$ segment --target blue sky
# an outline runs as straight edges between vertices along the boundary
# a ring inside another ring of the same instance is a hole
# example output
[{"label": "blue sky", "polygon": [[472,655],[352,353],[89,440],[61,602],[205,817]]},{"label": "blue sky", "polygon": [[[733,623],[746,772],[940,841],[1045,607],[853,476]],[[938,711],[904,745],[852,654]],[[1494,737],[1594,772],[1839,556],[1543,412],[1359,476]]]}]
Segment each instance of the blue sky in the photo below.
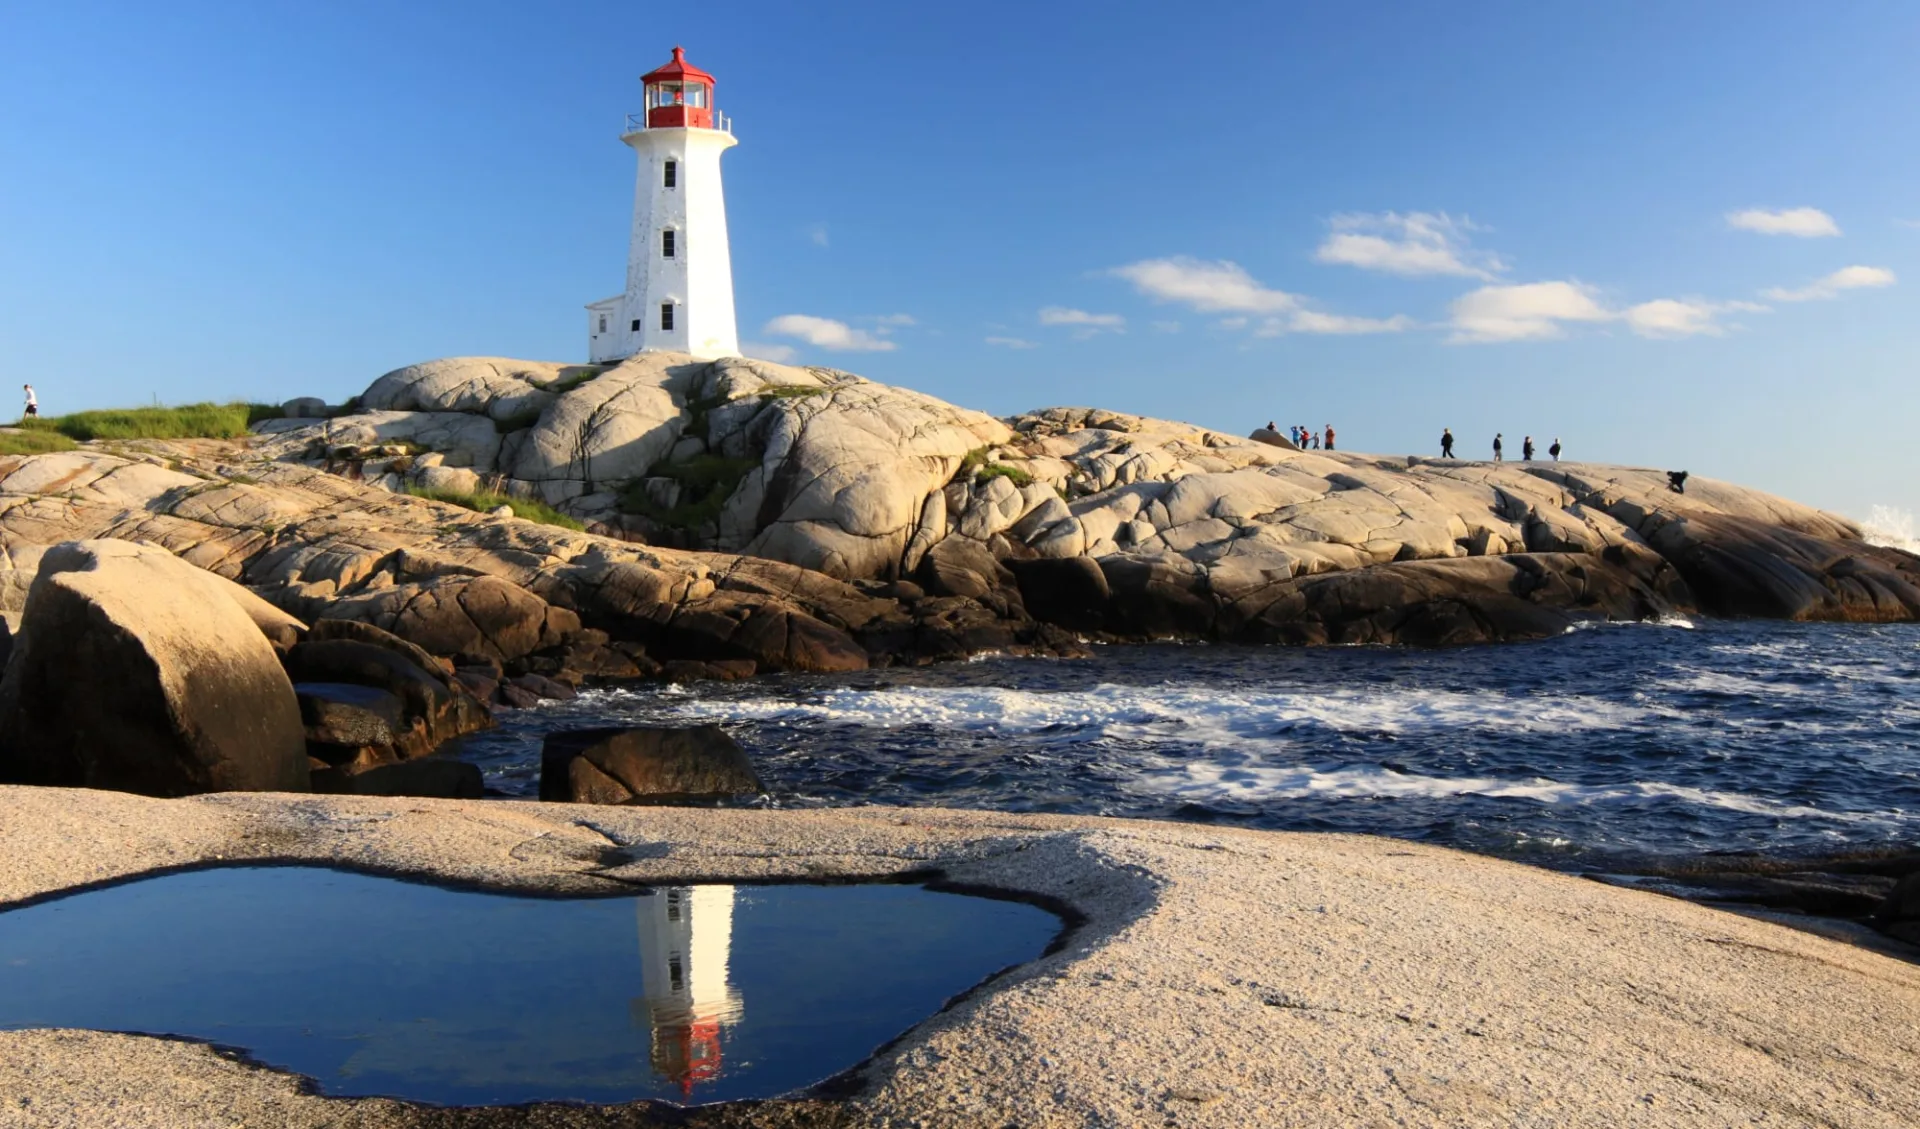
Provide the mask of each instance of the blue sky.
[{"label": "blue sky", "polygon": [[345,397],[399,364],[457,353],[583,359],[583,304],[620,289],[634,169],[617,125],[641,101],[637,79],[679,43],[710,72],[741,141],[725,161],[741,337],[768,352],[847,369],[998,413],[1056,404],[1095,404],[1243,432],[1266,421],[1337,426],[1346,448],[1389,453],[1430,452],[1443,425],[1477,453],[1495,433],[1563,439],[1574,457],[1690,468],[1863,517],[1877,504],[1920,511],[1920,324],[1913,295],[1920,282],[1920,7],[1907,3],[1044,4],[644,5],[628,3],[0,3],[0,367],[38,387],[48,410],[207,398]]}]

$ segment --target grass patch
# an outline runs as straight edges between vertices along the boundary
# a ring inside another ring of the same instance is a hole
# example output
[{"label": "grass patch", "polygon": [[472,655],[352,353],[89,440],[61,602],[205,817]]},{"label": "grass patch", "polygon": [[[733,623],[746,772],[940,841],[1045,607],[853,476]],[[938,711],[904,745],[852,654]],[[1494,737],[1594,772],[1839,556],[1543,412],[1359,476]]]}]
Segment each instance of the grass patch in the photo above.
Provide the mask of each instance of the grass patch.
[{"label": "grass patch", "polygon": [[770,401],[786,399],[797,399],[830,393],[831,388],[799,385],[780,385],[761,391],[757,396],[763,401]]},{"label": "grass patch", "polygon": [[646,495],[643,479],[631,482],[621,496],[622,512],[643,516],[670,528],[696,530],[717,519],[726,502],[748,472],[758,465],[757,460],[705,454],[680,462],[656,467],[649,477],[669,478],[681,485],[681,499],[671,508],[661,507]]},{"label": "grass patch", "polygon": [[1035,480],[1031,474],[1019,468],[1004,464],[993,464],[982,467],[975,475],[975,484],[983,484],[994,478],[1001,477],[1009,479],[1015,486],[1022,487],[1032,484]]},{"label": "grass patch", "polygon": [[27,430],[0,432],[0,456],[22,456],[73,450],[77,445],[73,439],[55,430]]},{"label": "grass patch", "polygon": [[543,386],[535,385],[543,390],[557,394],[564,394],[596,378],[607,371],[606,367],[591,365],[564,367],[554,380]]},{"label": "grass patch", "polygon": [[968,471],[976,469],[986,465],[990,448],[984,446],[970,450],[965,454],[959,467],[959,472],[963,474]]},{"label": "grass patch", "polygon": [[580,521],[535,499],[513,497],[490,491],[461,492],[414,487],[409,487],[407,492],[413,496],[455,505],[485,514],[503,505],[511,507],[516,517],[535,522],[576,531],[583,531],[586,527]]},{"label": "grass patch", "polygon": [[179,406],[85,411],[58,417],[24,420],[20,426],[35,430],[56,432],[76,441],[202,438],[235,438],[247,435],[250,425],[261,420],[281,418],[283,414],[279,406],[237,402],[225,404],[200,403]]}]

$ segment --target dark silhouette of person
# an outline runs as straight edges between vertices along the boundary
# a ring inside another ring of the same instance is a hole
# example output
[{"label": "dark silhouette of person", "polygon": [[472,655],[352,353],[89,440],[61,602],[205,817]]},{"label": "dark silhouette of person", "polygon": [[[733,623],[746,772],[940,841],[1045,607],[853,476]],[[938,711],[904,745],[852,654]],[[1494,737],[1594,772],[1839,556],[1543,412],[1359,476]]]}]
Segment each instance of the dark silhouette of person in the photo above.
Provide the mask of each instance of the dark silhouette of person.
[{"label": "dark silhouette of person", "polygon": [[1523,437],[1523,461],[1531,461],[1534,455],[1534,445],[1530,435]]},{"label": "dark silhouette of person", "polygon": [[1685,483],[1690,476],[1688,471],[1667,471],[1670,488],[1674,493],[1685,494]]},{"label": "dark silhouette of person", "polygon": [[1454,439],[1449,428],[1444,428],[1440,441],[1442,457],[1450,459],[1454,457],[1453,452]]},{"label": "dark silhouette of person", "polygon": [[1310,437],[1310,448],[1316,450],[1320,449],[1320,437],[1318,433],[1313,433]]},{"label": "dark silhouette of person", "polygon": [[1562,448],[1559,438],[1556,436],[1553,442],[1549,449],[1549,453],[1555,463],[1559,461]]},{"label": "dark silhouette of person", "polygon": [[1277,429],[1273,421],[1268,421],[1265,426],[1265,430],[1277,434]]},{"label": "dark silhouette of person", "polygon": [[1493,458],[1495,462],[1501,462],[1503,459],[1503,446],[1501,433],[1496,433],[1493,443]]},{"label": "dark silhouette of person", "polygon": [[1332,425],[1328,423],[1325,430],[1325,449],[1330,451],[1335,449],[1335,431]]}]

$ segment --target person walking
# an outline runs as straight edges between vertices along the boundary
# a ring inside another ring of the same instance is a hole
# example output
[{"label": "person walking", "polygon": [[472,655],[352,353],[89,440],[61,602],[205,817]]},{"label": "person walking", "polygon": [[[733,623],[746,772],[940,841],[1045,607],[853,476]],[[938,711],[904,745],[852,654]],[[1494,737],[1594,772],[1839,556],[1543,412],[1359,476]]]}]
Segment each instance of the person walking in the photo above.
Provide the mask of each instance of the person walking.
[{"label": "person walking", "polygon": [[1440,440],[1441,449],[1443,458],[1450,459],[1454,457],[1453,452],[1454,439],[1449,428],[1443,428],[1443,433]]},{"label": "person walking", "polygon": [[1316,450],[1320,450],[1320,437],[1317,432],[1310,435],[1310,449]]},{"label": "person walking", "polygon": [[1501,433],[1496,433],[1493,443],[1493,461],[1500,462],[1503,460],[1503,446]]},{"label": "person walking", "polygon": [[1330,423],[1326,425],[1325,434],[1325,449],[1331,451],[1335,449],[1335,430]]},{"label": "person walking", "polygon": [[1553,461],[1557,463],[1560,459],[1562,448],[1559,438],[1555,437],[1552,444],[1549,449],[1549,453]]},{"label": "person walking", "polygon": [[23,385],[25,398],[24,418],[38,418],[39,412],[36,393],[30,384]]},{"label": "person walking", "polygon": [[1530,435],[1523,437],[1523,461],[1531,461],[1534,454],[1534,445]]}]

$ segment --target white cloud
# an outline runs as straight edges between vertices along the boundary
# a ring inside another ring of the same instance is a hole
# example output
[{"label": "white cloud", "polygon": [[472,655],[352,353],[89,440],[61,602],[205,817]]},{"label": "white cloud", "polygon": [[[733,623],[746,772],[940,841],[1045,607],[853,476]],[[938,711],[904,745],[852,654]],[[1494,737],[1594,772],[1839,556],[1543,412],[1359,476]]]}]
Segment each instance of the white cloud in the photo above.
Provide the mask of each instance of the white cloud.
[{"label": "white cloud", "polygon": [[1804,238],[1840,236],[1841,232],[1834,220],[1826,213],[1816,208],[1802,207],[1787,209],[1749,209],[1728,213],[1725,219],[1732,228],[1769,235],[1785,235]]},{"label": "white cloud", "polygon": [[802,314],[789,314],[774,318],[763,327],[762,332],[771,335],[797,338],[815,346],[829,350],[855,352],[890,351],[897,348],[897,343],[834,320]]},{"label": "white cloud", "polygon": [[793,347],[785,344],[769,343],[741,342],[740,349],[744,356],[780,363],[789,362],[795,359],[798,351]]},{"label": "white cloud", "polygon": [[1012,349],[1020,350],[1037,348],[1039,343],[1015,337],[1001,336],[988,336],[983,339],[986,344]]},{"label": "white cloud", "polygon": [[1450,307],[1453,332],[1448,341],[1456,343],[1481,343],[1549,339],[1564,336],[1564,322],[1601,322],[1614,316],[1595,299],[1593,289],[1575,281],[1553,281],[1523,284],[1485,286],[1454,300]]},{"label": "white cloud", "polygon": [[1908,219],[1895,219],[1895,225],[1913,229],[1920,229],[1920,220]]},{"label": "white cloud", "polygon": [[1146,260],[1110,269],[1108,273],[1131,282],[1139,292],[1157,301],[1182,303],[1202,312],[1240,312],[1270,314],[1285,312],[1299,306],[1298,296],[1263,287],[1238,265],[1229,261],[1205,261],[1183,256]]},{"label": "white cloud", "polygon": [[1317,261],[1406,276],[1448,275],[1493,280],[1506,266],[1495,254],[1473,250],[1469,245],[1469,233],[1478,229],[1465,219],[1456,220],[1444,213],[1360,213],[1337,215],[1330,220],[1332,231],[1314,254]]},{"label": "white cloud", "polygon": [[1717,320],[1721,315],[1732,312],[1767,312],[1767,307],[1749,302],[1716,302],[1700,299],[1657,299],[1632,306],[1621,312],[1620,316],[1632,332],[1640,336],[1652,338],[1676,338],[1701,335],[1723,336],[1727,328]]},{"label": "white cloud", "polygon": [[1773,288],[1763,292],[1764,296],[1775,301],[1792,302],[1834,298],[1844,291],[1858,289],[1888,287],[1898,282],[1893,271],[1882,268],[1855,265],[1842,268],[1800,289]]},{"label": "white cloud", "polygon": [[805,229],[806,236],[815,246],[825,247],[829,246],[829,238],[827,225],[823,222],[813,224]]},{"label": "white cloud", "polygon": [[912,327],[918,324],[917,319],[907,314],[902,313],[896,314],[875,316],[869,319],[876,325],[889,328],[898,327]]},{"label": "white cloud", "polygon": [[1254,335],[1264,337],[1277,336],[1287,333],[1298,333],[1324,335],[1355,335],[1402,332],[1415,326],[1415,320],[1402,314],[1383,319],[1339,315],[1309,310],[1297,310],[1285,318],[1271,318],[1265,320]]},{"label": "white cloud", "polygon": [[1075,326],[1100,329],[1123,330],[1125,318],[1118,314],[1097,314],[1077,309],[1053,306],[1042,308],[1038,314],[1039,323],[1044,326]]}]

